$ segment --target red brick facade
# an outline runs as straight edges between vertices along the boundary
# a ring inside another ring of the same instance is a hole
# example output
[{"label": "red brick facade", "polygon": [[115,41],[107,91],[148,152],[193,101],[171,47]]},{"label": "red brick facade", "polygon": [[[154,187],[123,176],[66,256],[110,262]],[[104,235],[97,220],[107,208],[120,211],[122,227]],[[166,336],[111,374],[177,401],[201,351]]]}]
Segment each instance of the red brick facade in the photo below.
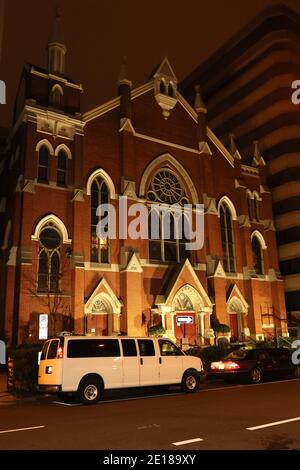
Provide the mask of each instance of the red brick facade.
[{"label": "red brick facade", "polygon": [[[5,286],[6,295],[2,301],[1,315],[6,337],[12,342],[34,341],[38,340],[38,321],[40,312],[49,314],[49,335],[65,330],[91,334],[112,334],[147,335],[149,326],[161,323],[169,337],[179,340],[184,334],[183,327],[176,325],[176,314],[190,315],[194,321],[186,330],[187,341],[193,344],[213,342],[212,323],[218,321],[231,327],[231,333],[225,335],[240,339],[270,337],[279,329],[282,334],[287,334],[283,284],[279,273],[275,233],[272,218],[271,196],[265,182],[264,163],[256,147],[253,166],[242,165],[233,142],[229,152],[206,126],[205,109],[198,94],[194,110],[177,91],[177,81],[166,58],[152,79],[138,89],[131,89],[130,81],[123,77],[119,82],[119,97],[82,115],[79,111],[79,96],[83,89],[68,80],[31,67],[24,70],[25,90],[20,89],[9,155],[12,163],[7,162],[7,181],[9,196],[6,200],[6,213],[0,215],[3,221],[1,271],[1,281]],[[109,241],[109,257],[106,263],[91,261],[91,200],[94,180],[104,181],[109,191],[110,202],[118,209],[120,196],[127,196],[128,207],[137,202],[148,205],[147,193],[153,177],[161,168],[175,174],[190,204],[205,204],[204,246],[186,258],[169,261],[150,259],[148,240],[117,239]],[[220,225],[222,206],[231,220],[234,269],[226,273]],[[59,247],[45,251],[49,263],[43,271],[40,259],[42,250],[41,240],[46,229],[58,233]],[[41,181],[38,166],[42,145],[48,149],[48,166],[47,181]],[[252,244],[253,236],[259,241],[263,262],[262,272],[255,271]],[[57,185],[60,150],[66,153],[65,185]],[[60,84],[64,98],[58,104],[48,100],[54,83]],[[260,212],[249,217],[249,203],[253,205],[255,199]],[[163,80],[174,88],[169,93],[159,88]],[[59,257],[58,273],[52,255],[56,249]],[[58,293],[50,284],[57,281]],[[38,281],[45,287],[39,290]],[[45,269],[51,279],[46,278]]]}]

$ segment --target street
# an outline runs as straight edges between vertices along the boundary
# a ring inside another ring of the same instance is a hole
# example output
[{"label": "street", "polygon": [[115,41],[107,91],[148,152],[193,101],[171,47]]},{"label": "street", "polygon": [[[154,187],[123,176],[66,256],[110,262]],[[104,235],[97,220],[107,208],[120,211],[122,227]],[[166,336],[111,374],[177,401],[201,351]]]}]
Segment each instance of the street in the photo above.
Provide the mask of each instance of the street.
[{"label": "street", "polygon": [[300,407],[299,403],[300,379],[282,381],[268,382],[257,385],[226,385],[221,382],[206,384],[195,394],[184,394],[175,389],[165,392],[153,389],[138,391],[107,393],[104,400],[93,406],[85,406],[71,401],[63,402],[54,397],[41,397],[35,401],[10,406],[0,407],[0,450],[18,449],[23,450],[53,449],[80,450],[140,450],[206,450],[287,449],[300,449]]}]

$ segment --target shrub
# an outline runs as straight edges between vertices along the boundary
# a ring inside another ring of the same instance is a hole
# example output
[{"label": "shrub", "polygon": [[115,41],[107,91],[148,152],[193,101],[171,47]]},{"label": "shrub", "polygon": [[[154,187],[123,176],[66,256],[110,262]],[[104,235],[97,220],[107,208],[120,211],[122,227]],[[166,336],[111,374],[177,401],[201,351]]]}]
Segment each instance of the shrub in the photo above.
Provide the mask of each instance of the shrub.
[{"label": "shrub", "polygon": [[217,323],[213,326],[213,330],[217,333],[229,333],[231,330],[229,326],[225,324],[219,323]]},{"label": "shrub", "polygon": [[148,332],[150,336],[163,336],[165,334],[166,330],[160,325],[155,325],[151,327],[149,327]]},{"label": "shrub", "polygon": [[36,392],[38,376],[38,353],[42,347],[41,345],[34,345],[22,345],[11,351],[10,356],[13,361],[13,378],[12,376],[13,384],[13,392],[18,395],[30,394]]},{"label": "shrub", "polygon": [[202,360],[203,364],[205,370],[208,370],[212,362],[221,360],[224,356],[228,354],[231,350],[232,349],[230,345],[222,343],[221,345],[215,346],[211,346],[200,348],[191,348],[188,352],[188,354],[197,356],[198,357]]}]

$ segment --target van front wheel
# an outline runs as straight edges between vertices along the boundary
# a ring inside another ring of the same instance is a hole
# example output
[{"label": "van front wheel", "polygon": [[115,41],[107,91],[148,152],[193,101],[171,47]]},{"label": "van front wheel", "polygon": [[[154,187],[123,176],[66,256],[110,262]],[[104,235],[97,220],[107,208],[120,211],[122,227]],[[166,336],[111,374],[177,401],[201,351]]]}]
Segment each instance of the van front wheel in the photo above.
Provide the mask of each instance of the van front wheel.
[{"label": "van front wheel", "polygon": [[95,377],[87,377],[83,379],[82,380],[78,388],[78,396],[80,400],[82,403],[91,404],[98,402],[103,392],[103,385],[99,379]]},{"label": "van front wheel", "polygon": [[200,382],[200,377],[198,373],[194,371],[186,371],[184,375],[182,381],[182,390],[186,392],[187,393],[192,393],[196,392],[199,388]]}]

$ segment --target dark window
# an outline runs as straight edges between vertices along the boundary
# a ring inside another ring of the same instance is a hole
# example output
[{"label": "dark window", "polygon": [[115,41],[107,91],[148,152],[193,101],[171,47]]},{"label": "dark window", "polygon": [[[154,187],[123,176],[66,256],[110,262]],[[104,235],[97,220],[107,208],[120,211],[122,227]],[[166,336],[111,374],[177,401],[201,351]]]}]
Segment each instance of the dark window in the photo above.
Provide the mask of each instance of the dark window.
[{"label": "dark window", "polygon": [[140,356],[155,356],[155,351],[153,342],[154,341],[145,339],[146,340],[138,340],[139,350]]},{"label": "dark window", "polygon": [[148,222],[149,240],[149,259],[154,260],[162,260],[161,241],[161,219],[160,215],[158,211],[153,210],[149,212]]},{"label": "dark window", "polygon": [[175,345],[171,342],[167,340],[159,340],[159,342],[160,352],[161,356],[176,356],[181,355],[183,354],[181,350]]},{"label": "dark window", "polygon": [[263,261],[262,250],[260,242],[256,236],[255,235],[252,239],[252,245],[253,261],[254,269],[257,274],[263,274]]},{"label": "dark window", "polygon": [[120,357],[120,352],[119,343],[117,339],[107,339],[102,340],[90,339],[85,339],[81,340],[68,340],[67,358],[75,358],[100,357]]},{"label": "dark window", "polygon": [[163,225],[164,247],[164,253],[165,261],[177,261],[177,246],[175,232],[175,227],[174,216],[170,213],[166,213],[163,218]]},{"label": "dark window", "polygon": [[122,344],[123,354],[124,357],[128,357],[137,356],[137,352],[135,340],[129,339],[128,339],[121,340]]},{"label": "dark window", "polygon": [[289,362],[291,361],[291,354],[289,350],[285,349],[273,349],[275,350],[271,351],[270,352],[271,357],[278,361]]},{"label": "dark window", "polygon": [[169,84],[168,87],[168,94],[170,97],[174,97],[174,90],[172,84]]},{"label": "dark window", "polygon": [[233,351],[224,357],[223,360],[238,360],[249,359],[253,359],[253,356],[252,351],[242,349],[238,349],[240,350]]},{"label": "dark window", "polygon": [[41,354],[40,360],[45,360],[46,358],[46,356],[48,348],[50,341],[46,341],[43,346]]},{"label": "dark window", "polygon": [[247,195],[247,201],[248,209],[248,213],[250,221],[253,219],[252,206],[252,201],[249,195]]},{"label": "dark window", "polygon": [[264,351],[258,351],[258,349],[255,353],[255,359],[261,362],[264,362],[270,360],[270,356],[269,356],[268,352]]},{"label": "dark window", "polygon": [[220,208],[220,215],[221,237],[222,242],[223,262],[223,267],[226,272],[236,272],[235,262],[234,247],[233,232],[232,219],[230,210],[228,206],[223,203]]},{"label": "dark window", "polygon": [[160,83],[160,93],[165,94],[165,84],[163,80],[161,80]]},{"label": "dark window", "polygon": [[47,359],[55,359],[57,355],[57,351],[59,344],[59,340],[52,340],[49,347],[47,355]]},{"label": "dark window", "polygon": [[49,168],[49,152],[47,147],[43,145],[39,150],[38,159],[38,181],[41,182],[47,183],[48,182],[49,174],[48,176]]},{"label": "dark window", "polygon": [[57,167],[57,185],[61,186],[65,186],[67,182],[67,164],[68,158],[66,154],[63,150],[60,150],[58,154]]},{"label": "dark window", "polygon": [[48,256],[46,251],[42,249],[39,254],[38,275],[38,290],[43,291],[47,290],[48,282],[48,270],[49,272],[48,263]]},{"label": "dark window", "polygon": [[[93,181],[91,188],[91,261],[101,263],[109,263],[109,242],[108,237],[99,238],[97,235],[97,224],[107,217],[107,213],[105,213],[99,218],[96,213],[99,205],[104,204],[108,204],[109,200],[109,193],[108,188],[106,184],[102,178],[98,178]],[[106,224],[105,229],[106,233],[108,230],[108,224]]]},{"label": "dark window", "polygon": [[258,222],[260,218],[259,207],[259,202],[257,198],[255,196],[254,201],[255,218]]},{"label": "dark window", "polygon": [[40,233],[40,243],[38,261],[38,291],[43,292],[59,292],[60,268],[60,254],[61,238],[57,230],[51,227],[47,227]]}]

